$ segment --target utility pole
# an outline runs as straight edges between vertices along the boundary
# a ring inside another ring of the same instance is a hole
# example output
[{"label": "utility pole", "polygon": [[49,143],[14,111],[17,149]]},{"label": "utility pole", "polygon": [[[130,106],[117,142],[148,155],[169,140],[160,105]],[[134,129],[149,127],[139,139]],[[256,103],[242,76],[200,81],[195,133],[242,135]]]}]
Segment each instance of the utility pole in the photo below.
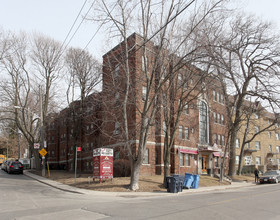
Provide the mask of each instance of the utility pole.
[{"label": "utility pole", "polygon": [[20,144],[20,131],[18,127],[17,132],[17,137],[18,151],[18,160],[19,160],[21,155]]},{"label": "utility pole", "polygon": [[[41,85],[39,88],[40,104],[40,124],[41,140],[41,145],[43,149],[45,147],[44,134],[44,126],[43,111],[42,96]],[[45,176],[45,156],[42,156],[42,176]]]}]

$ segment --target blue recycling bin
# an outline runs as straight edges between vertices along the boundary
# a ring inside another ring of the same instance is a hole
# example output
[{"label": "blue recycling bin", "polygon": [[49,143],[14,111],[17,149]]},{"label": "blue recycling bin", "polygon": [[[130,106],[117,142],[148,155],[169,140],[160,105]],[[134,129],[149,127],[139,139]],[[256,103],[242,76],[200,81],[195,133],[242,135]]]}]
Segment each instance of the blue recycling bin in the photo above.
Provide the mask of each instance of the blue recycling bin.
[{"label": "blue recycling bin", "polygon": [[190,189],[194,180],[193,174],[187,173],[185,173],[184,187]]},{"label": "blue recycling bin", "polygon": [[192,184],[192,188],[197,189],[199,186],[199,181],[200,175],[193,175],[194,180],[193,180]]}]

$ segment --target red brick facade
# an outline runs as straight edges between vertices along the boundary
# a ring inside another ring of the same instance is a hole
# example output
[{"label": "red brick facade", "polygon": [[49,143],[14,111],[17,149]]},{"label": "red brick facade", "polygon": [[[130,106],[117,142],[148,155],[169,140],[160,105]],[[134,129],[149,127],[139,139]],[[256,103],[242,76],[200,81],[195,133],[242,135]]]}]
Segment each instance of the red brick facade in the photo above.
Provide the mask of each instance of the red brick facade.
[{"label": "red brick facade", "polygon": [[[103,86],[101,94],[93,94],[87,99],[85,112],[83,112],[83,119],[80,125],[75,125],[76,121],[73,118],[73,112],[79,108],[79,102],[72,103],[70,107],[61,111],[58,117],[49,124],[47,131],[48,141],[49,161],[52,166],[73,170],[73,164],[75,146],[82,146],[83,151],[79,154],[78,168],[84,171],[92,171],[92,148],[105,147],[113,148],[115,161],[128,158],[123,142],[123,130],[122,101],[124,96],[123,92],[126,85],[124,78],[126,77],[123,65],[125,61],[122,56],[124,44],[120,44],[103,56]],[[208,76],[201,83],[188,82],[188,88],[192,89],[188,107],[182,114],[176,132],[176,137],[171,152],[171,173],[213,173],[218,172],[219,156],[226,142],[226,125],[227,121],[224,100],[218,81],[212,76]],[[130,49],[128,63],[130,71],[130,85],[128,103],[126,107],[128,117],[129,139],[135,151],[138,144],[140,116],[138,109],[142,108],[144,102],[142,101],[144,90],[141,77],[143,63],[142,52],[138,49],[143,40],[136,33],[128,37],[128,45]],[[146,146],[148,150],[141,169],[141,175],[150,175],[163,174],[163,156],[164,144],[163,111],[159,103],[154,123],[151,127]],[[151,65],[156,47],[151,43],[145,45],[148,49],[147,57],[149,69]],[[175,84],[171,85],[174,101],[172,105],[175,112],[178,106],[178,91]],[[81,128],[75,140],[73,133],[77,126]],[[193,79],[203,73],[198,69],[194,68],[197,75]],[[185,70],[193,67],[184,66]]]}]

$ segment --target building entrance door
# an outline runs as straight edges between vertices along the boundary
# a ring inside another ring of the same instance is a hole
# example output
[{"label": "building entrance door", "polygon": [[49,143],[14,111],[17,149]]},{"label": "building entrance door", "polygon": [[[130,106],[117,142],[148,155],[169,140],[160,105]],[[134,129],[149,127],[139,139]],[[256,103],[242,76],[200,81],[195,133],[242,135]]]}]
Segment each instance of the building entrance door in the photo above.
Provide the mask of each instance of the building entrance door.
[{"label": "building entrance door", "polygon": [[208,155],[202,155],[201,157],[202,171],[203,174],[207,174],[207,170],[209,167],[208,159]]}]

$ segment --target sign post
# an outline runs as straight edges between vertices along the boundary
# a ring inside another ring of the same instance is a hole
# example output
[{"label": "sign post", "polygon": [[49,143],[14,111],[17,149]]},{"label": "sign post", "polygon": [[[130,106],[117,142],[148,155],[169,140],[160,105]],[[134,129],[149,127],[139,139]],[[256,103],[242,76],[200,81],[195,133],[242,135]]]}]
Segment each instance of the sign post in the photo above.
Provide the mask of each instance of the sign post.
[{"label": "sign post", "polygon": [[81,147],[76,147],[75,151],[76,150],[75,156],[76,154],[75,159],[75,186],[76,184],[76,179],[77,165],[77,152],[80,152],[81,151]]},{"label": "sign post", "polygon": [[107,148],[98,148],[93,150],[93,180],[97,178],[101,183],[101,179],[113,179],[113,149]]}]

